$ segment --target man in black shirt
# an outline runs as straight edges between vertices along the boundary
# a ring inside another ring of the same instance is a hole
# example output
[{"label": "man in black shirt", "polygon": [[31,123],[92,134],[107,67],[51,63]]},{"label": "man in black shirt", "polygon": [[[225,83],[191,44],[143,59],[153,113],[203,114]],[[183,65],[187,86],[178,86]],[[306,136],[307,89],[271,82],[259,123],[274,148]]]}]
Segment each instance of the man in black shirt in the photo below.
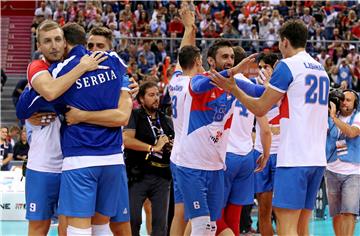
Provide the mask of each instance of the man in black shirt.
[{"label": "man in black shirt", "polygon": [[141,105],[140,109],[133,110],[128,125],[124,130],[124,139],[126,163],[129,181],[130,219],[133,236],[139,235],[140,228],[142,221],[141,217],[142,213],[142,207],[146,197],[151,201],[152,209],[152,231],[151,235],[157,235],[161,236],[167,234],[167,219],[169,204],[171,177],[170,167],[169,167],[172,142],[174,132],[171,118],[162,113],[158,110],[159,106],[159,89],[155,82],[149,81],[141,85],[139,91],[137,99]]}]

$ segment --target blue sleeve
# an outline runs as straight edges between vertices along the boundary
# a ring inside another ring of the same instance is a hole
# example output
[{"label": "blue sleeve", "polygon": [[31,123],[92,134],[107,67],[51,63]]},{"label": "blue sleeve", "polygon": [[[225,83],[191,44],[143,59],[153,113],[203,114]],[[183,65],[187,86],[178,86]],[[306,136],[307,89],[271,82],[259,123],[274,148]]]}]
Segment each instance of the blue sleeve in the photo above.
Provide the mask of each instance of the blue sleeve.
[{"label": "blue sleeve", "polygon": [[16,114],[19,120],[20,119],[27,119],[31,117],[35,112],[48,111],[54,111],[53,105],[57,104],[61,99],[59,98],[51,102],[46,101],[43,97],[42,97],[33,89],[29,89],[29,87],[27,87],[22,93],[16,106]]},{"label": "blue sleeve", "polygon": [[129,76],[126,74],[122,76],[122,85],[121,90],[130,90],[129,87],[130,83],[131,84],[129,80]]},{"label": "blue sleeve", "polygon": [[109,55],[113,57],[113,58],[117,60],[116,61],[117,63],[115,64],[120,73],[125,74],[126,74],[127,70],[127,66],[126,64],[119,56],[116,52],[110,52]]},{"label": "blue sleeve", "polygon": [[[191,87],[192,91],[198,93],[205,92],[215,87],[214,85],[210,84],[211,80],[207,76],[203,74],[201,74],[194,76],[191,80]],[[226,70],[219,72],[221,75],[227,78],[228,78],[227,70]]]},{"label": "blue sleeve", "polygon": [[249,81],[241,80],[242,79],[237,79],[236,82],[237,86],[248,95],[252,97],[261,97],[261,96],[264,92],[265,91],[265,87],[262,85],[254,84]]},{"label": "blue sleeve", "polygon": [[286,92],[289,86],[293,80],[293,77],[291,72],[289,68],[285,62],[281,61],[280,61],[276,67],[271,77],[270,82],[270,87],[275,90],[279,92],[284,93]]}]

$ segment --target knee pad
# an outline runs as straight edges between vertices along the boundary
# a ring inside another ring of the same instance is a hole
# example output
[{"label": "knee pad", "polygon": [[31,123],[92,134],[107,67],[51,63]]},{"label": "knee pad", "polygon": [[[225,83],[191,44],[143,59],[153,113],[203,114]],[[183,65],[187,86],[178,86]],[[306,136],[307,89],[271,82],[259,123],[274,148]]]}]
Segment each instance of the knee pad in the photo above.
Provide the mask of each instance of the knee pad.
[{"label": "knee pad", "polygon": [[92,225],[92,235],[97,236],[113,235],[112,234],[112,233],[109,226],[109,222],[108,224],[98,225]]},{"label": "knee pad", "polygon": [[67,228],[67,235],[70,236],[76,236],[74,235],[79,236],[81,235],[86,236],[90,236],[92,234],[92,230],[91,228],[83,229],[74,227],[70,225],[68,225]]},{"label": "knee pad", "polygon": [[[191,219],[191,236],[196,236],[200,235],[207,236],[211,236],[211,229],[210,216],[202,216],[198,217]],[[216,231],[216,225],[215,227],[215,233]]]}]

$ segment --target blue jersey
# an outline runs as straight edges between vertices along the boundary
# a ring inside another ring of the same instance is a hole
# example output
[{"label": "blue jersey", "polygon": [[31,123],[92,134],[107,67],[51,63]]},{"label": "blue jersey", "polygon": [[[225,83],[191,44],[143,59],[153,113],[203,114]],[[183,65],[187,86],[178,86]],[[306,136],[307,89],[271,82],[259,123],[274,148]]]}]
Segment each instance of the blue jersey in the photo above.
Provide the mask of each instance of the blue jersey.
[{"label": "blue jersey", "polygon": [[[53,105],[58,112],[62,113],[65,106],[69,105],[82,110],[91,111],[96,111],[117,108],[120,95],[120,91],[123,87],[128,85],[128,78],[125,77],[126,71],[126,66],[118,56],[114,53],[108,53],[109,58],[100,64],[109,68],[107,69],[100,69],[86,73],[78,79],[72,87],[60,97],[51,103],[47,102],[32,89],[26,89],[22,96],[25,101],[17,107],[17,113],[20,118],[28,118],[32,113],[37,111],[46,106]],[[63,170],[93,166],[119,164],[123,164],[122,155],[122,132],[121,128],[109,128],[96,125],[81,123],[76,125],[68,126],[63,122],[61,134],[61,145],[64,158]],[[67,59],[62,62],[52,65],[49,69],[54,78],[64,75],[78,65],[82,56],[89,53],[83,46],[77,46],[70,51]]]}]

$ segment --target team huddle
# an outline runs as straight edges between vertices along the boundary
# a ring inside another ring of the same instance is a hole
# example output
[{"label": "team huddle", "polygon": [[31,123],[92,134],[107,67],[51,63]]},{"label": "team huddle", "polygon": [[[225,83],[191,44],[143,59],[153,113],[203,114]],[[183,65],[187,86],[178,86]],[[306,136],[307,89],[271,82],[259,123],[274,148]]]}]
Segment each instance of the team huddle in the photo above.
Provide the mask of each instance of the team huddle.
[{"label": "team huddle", "polygon": [[[206,72],[202,65],[201,51],[195,46],[195,16],[189,9],[181,9],[181,19],[185,29],[179,50],[178,61],[168,88],[172,104],[172,118],[175,134],[170,162],[174,193],[175,211],[169,235],[239,235],[242,206],[252,204],[256,194],[259,204],[259,226],[261,235],[273,235],[271,217],[273,209],[277,218],[277,235],[309,235],[308,226],[317,193],[327,164],[326,155],[326,142],[328,126],[328,108],[329,78],[322,65],[306,53],[307,29],[302,21],[290,20],[283,24],[279,31],[279,46],[283,59],[279,60],[275,54],[256,54],[246,57],[244,50],[223,39],[216,41],[208,50],[206,59],[211,69]],[[84,31],[78,24],[70,23],[60,28],[55,22],[45,21],[37,28],[37,40],[39,49],[46,59],[31,62],[27,73],[29,85],[21,96],[17,105],[17,115],[19,119],[27,119],[27,126],[31,139],[26,177],[26,196],[27,210],[26,217],[29,221],[29,235],[47,235],[51,218],[55,211],[59,216],[59,235],[140,235],[130,228],[128,183],[123,152],[123,127],[128,124],[132,110],[132,97],[138,93],[138,84],[126,75],[127,66],[115,52],[111,52],[111,42],[101,51],[90,52],[84,47],[87,39]],[[258,63],[260,76],[256,79],[246,78],[246,70],[254,63]],[[87,40],[94,40],[94,29]],[[252,138],[254,121],[257,130]],[[149,145],[148,151],[153,152],[154,146]]]}]

